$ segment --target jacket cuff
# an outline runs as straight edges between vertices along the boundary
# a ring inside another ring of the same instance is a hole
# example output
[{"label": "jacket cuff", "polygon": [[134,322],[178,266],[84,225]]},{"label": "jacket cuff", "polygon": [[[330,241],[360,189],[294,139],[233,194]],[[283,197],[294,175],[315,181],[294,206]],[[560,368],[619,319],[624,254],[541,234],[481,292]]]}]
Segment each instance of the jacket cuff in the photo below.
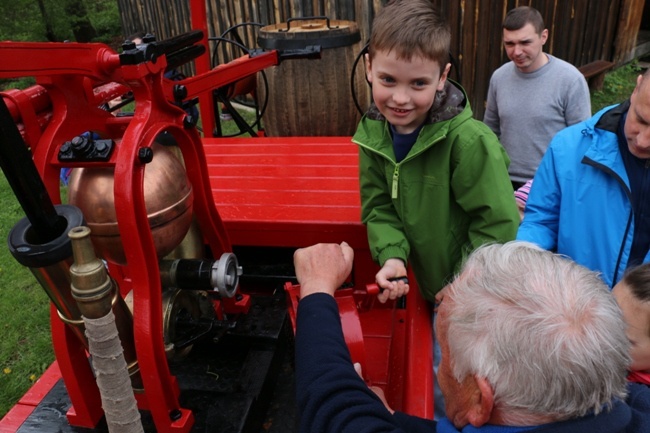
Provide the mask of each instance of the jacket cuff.
[{"label": "jacket cuff", "polygon": [[404,262],[406,267],[408,265],[407,258],[405,252],[401,248],[394,246],[389,246],[380,251],[378,258],[379,266],[383,266],[386,261],[391,258],[396,258],[400,259]]}]

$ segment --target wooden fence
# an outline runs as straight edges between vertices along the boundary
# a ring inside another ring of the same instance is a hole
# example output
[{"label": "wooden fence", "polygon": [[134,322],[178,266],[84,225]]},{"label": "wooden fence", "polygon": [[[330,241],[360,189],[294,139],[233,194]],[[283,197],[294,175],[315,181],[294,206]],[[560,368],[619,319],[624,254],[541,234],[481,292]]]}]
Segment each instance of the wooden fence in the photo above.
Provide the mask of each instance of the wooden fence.
[{"label": "wooden fence", "polygon": [[[476,117],[482,119],[489,80],[493,71],[507,60],[501,41],[501,23],[507,11],[521,5],[530,5],[541,11],[550,33],[546,51],[575,65],[580,66],[600,59],[612,61],[618,64],[628,61],[634,49],[645,0],[433,0],[447,19],[452,30],[452,53],[458,60],[459,70],[452,72],[452,78],[459,80],[467,91]],[[255,23],[266,25],[282,22],[294,17],[327,16],[332,19],[357,21],[363,41],[367,40],[373,17],[386,0],[206,0],[210,37],[215,38],[231,27],[243,23]],[[143,30],[152,32],[162,39],[191,30],[188,0],[118,0],[125,34]],[[239,30],[243,44],[250,48],[256,46],[255,26],[245,26]],[[213,57],[215,63],[225,62],[234,56],[232,47],[221,44]]]}]

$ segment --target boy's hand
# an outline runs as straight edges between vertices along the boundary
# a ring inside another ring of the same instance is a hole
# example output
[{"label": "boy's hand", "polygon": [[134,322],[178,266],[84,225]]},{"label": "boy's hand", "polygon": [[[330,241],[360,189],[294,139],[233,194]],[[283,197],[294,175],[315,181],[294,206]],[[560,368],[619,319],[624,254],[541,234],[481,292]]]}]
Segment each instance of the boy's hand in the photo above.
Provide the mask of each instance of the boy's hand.
[{"label": "boy's hand", "polygon": [[336,290],[340,287],[351,272],[354,254],[353,250],[345,241],[340,244],[319,244],[306,248],[298,249],[294,254],[294,263],[297,279],[301,286],[300,291],[301,298],[313,293],[321,292],[333,295]]},{"label": "boy's hand", "polygon": [[404,277],[408,274],[404,263],[401,259],[393,258],[387,260],[376,276],[376,282],[380,288],[385,289],[378,295],[377,299],[382,303],[384,303],[389,299],[393,300],[407,294],[409,290],[409,286],[406,280],[406,278],[395,281],[390,281],[390,279]]}]

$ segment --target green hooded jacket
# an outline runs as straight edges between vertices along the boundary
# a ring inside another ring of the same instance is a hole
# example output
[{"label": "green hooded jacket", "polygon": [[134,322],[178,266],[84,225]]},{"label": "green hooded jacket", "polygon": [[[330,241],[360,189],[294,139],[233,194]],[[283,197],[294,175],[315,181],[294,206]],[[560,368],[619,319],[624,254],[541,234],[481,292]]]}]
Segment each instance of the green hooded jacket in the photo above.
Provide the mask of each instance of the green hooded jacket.
[{"label": "green hooded jacket", "polygon": [[411,264],[421,292],[426,299],[433,302],[435,294],[450,281],[469,252],[483,243],[511,241],[515,238],[519,223],[519,217],[508,172],[509,159],[494,133],[483,123],[474,119],[464,90],[457,84],[447,80],[444,90],[437,93],[429,118],[407,156],[398,164],[395,159],[390,129],[387,121],[373,105],[362,119],[352,141],[360,147],[359,162],[362,221],[366,225],[371,254],[381,267],[388,258],[399,258]]}]

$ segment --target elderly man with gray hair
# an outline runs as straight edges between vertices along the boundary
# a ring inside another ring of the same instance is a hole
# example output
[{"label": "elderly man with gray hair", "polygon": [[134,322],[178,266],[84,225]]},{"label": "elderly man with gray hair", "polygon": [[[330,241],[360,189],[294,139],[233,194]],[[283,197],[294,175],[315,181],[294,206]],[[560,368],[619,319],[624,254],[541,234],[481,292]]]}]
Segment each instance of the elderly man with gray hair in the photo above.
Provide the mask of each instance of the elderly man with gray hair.
[{"label": "elderly man with gray hair", "polygon": [[301,289],[296,338],[296,382],[302,432],[381,432],[567,432],[650,432],[650,413],[634,409],[638,403],[648,407],[650,390],[642,387],[628,388],[625,375],[630,362],[629,345],[621,313],[607,287],[597,274],[565,258],[523,242],[511,242],[506,244],[482,246],[470,255],[460,274],[448,288],[438,310],[436,335],[440,341],[443,356],[437,377],[446,402],[446,417],[437,422],[418,418],[394,411],[382,403],[383,393],[370,391],[355,371],[343,339],[337,307],[332,295],[351,270],[353,251],[347,244],[321,244],[297,251],[294,260]]}]

